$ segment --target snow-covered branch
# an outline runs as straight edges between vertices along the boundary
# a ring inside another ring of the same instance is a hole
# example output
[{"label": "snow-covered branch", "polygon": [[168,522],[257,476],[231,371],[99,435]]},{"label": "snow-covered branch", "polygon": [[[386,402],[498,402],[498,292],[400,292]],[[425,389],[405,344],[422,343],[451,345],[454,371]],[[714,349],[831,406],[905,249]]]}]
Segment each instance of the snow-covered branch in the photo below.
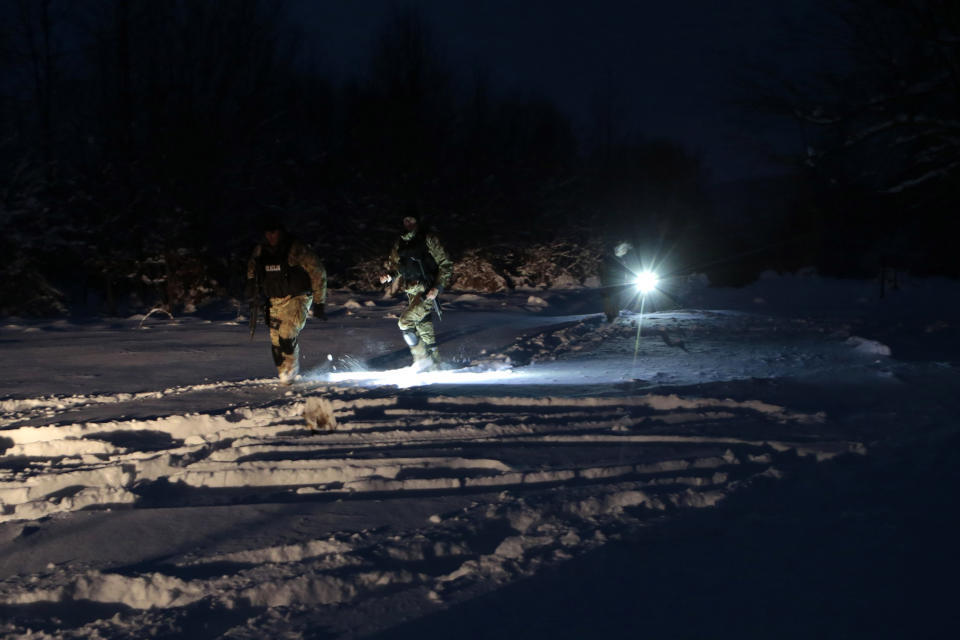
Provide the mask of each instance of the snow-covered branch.
[{"label": "snow-covered branch", "polygon": [[884,190],[883,193],[890,194],[902,193],[907,190],[921,185],[934,179],[946,177],[952,173],[958,168],[960,168],[960,162],[954,162],[946,166],[936,168],[929,171],[923,175],[909,180],[903,181],[898,184]]}]

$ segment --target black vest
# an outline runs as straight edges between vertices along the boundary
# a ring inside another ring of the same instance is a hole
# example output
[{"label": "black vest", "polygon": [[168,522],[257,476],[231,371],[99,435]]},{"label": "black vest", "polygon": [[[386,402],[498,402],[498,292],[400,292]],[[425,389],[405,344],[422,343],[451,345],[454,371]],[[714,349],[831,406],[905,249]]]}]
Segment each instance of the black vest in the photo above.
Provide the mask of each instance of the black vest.
[{"label": "black vest", "polygon": [[426,240],[426,234],[418,230],[410,240],[401,239],[398,244],[398,250],[399,260],[398,271],[407,283],[422,282],[427,289],[433,287],[438,274],[438,265],[428,250]]},{"label": "black vest", "polygon": [[263,293],[269,298],[278,298],[290,295],[299,295],[312,292],[312,285],[309,275],[301,266],[290,266],[288,261],[292,238],[285,238],[275,249],[266,244],[262,245],[258,265]]}]

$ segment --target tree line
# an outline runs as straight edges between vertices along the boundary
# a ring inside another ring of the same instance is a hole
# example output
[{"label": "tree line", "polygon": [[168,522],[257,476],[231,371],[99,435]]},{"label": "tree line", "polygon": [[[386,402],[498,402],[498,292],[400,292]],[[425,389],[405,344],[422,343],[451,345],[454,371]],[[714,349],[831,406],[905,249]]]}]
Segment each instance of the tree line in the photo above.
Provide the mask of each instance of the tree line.
[{"label": "tree line", "polygon": [[[310,63],[302,44],[311,34],[298,31],[281,3],[264,0],[173,0],[162,2],[115,0],[1,0],[0,7],[0,166],[5,177],[0,195],[3,258],[0,313],[60,313],[77,304],[115,313],[123,300],[175,308],[237,294],[243,261],[257,237],[256,220],[265,210],[282,211],[290,226],[324,257],[334,286],[375,286],[368,276],[393,240],[401,212],[414,209],[440,231],[452,252],[516,280],[557,247],[556,261],[584,266],[614,239],[631,238],[675,258],[678,270],[712,265],[731,282],[743,281],[762,269],[825,265],[839,273],[862,272],[862,264],[844,263],[852,238],[863,243],[902,254],[917,250],[941,212],[956,201],[956,11],[949,2],[890,3],[877,0],[849,0],[868,16],[876,4],[891,12],[901,5],[938,7],[949,18],[899,36],[905,49],[888,72],[913,73],[911,86],[898,85],[878,68],[856,94],[842,77],[826,87],[778,81],[777,91],[756,91],[762,108],[821,128],[811,153],[794,158],[787,205],[736,221],[715,214],[700,159],[674,142],[612,133],[611,116],[598,115],[595,135],[584,135],[550,100],[501,92],[483,69],[470,73],[449,67],[426,21],[414,11],[400,9],[385,22],[370,46],[366,73],[336,82]],[[869,101],[883,81],[899,91],[886,104],[894,126],[884,129],[880,105]],[[905,242],[897,212],[929,222],[912,228]],[[886,27],[916,23],[895,20],[892,13]],[[758,255],[754,247],[785,245]],[[803,102],[814,94],[834,101]],[[863,78],[858,66],[847,77]]]},{"label": "tree line", "polygon": [[[500,94],[479,69],[466,84],[446,65],[423,18],[413,11],[397,10],[370,45],[368,70],[363,76],[335,83],[308,63],[298,44],[302,41],[280,3],[257,0],[181,0],[166,2],[130,2],[123,0],[5,0],[0,59],[4,71],[0,157],[6,180],[2,202],[6,264],[4,304],[25,307],[38,288],[48,292],[36,300],[36,311],[48,310],[65,282],[62,299],[102,299],[108,308],[133,291],[148,297],[151,284],[168,283],[171,269],[185,270],[225,294],[236,290],[237,266],[255,239],[256,216],[266,209],[282,210],[290,226],[322,254],[335,284],[361,284],[358,266],[389,248],[400,212],[412,206],[441,230],[454,253],[488,248],[492,257],[514,255],[497,247],[573,240],[584,245],[600,241],[596,230],[640,204],[656,202],[661,219],[673,209],[692,218],[699,204],[700,163],[675,144],[643,140],[619,143],[614,170],[609,147],[586,154],[570,120],[544,98]],[[649,179],[651,163],[672,175]]]}]

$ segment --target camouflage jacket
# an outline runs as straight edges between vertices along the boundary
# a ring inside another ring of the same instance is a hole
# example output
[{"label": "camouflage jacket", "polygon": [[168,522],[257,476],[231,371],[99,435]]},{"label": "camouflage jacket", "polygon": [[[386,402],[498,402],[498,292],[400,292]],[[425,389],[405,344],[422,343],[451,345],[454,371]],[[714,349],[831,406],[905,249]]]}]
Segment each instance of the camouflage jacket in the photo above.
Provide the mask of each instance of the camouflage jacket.
[{"label": "camouflage jacket", "polygon": [[423,284],[443,290],[451,281],[453,274],[453,263],[436,235],[428,232],[418,236],[418,231],[404,233],[394,244],[389,257],[387,266],[391,275],[403,278],[402,286],[408,287],[424,280],[418,274],[419,266],[404,264],[404,259],[412,253],[417,254],[419,240],[419,251],[423,253],[422,262],[428,282]]},{"label": "camouflage jacket", "polygon": [[264,243],[258,244],[254,249],[247,265],[247,280],[258,283],[261,292],[268,297],[274,298],[312,293],[314,304],[325,304],[327,292],[327,276],[325,268],[317,255],[304,243],[292,236],[286,236],[275,249]]}]

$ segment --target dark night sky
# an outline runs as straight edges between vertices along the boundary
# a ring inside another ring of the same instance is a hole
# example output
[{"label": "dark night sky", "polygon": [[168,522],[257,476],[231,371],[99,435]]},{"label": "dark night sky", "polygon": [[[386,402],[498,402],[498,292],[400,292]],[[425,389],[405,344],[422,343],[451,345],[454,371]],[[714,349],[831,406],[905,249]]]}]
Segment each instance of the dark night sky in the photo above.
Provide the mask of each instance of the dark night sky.
[{"label": "dark night sky", "polygon": [[782,57],[786,66],[798,63],[798,55],[783,53],[783,21],[799,19],[811,4],[811,0],[687,0],[655,2],[618,0],[488,0],[469,2],[442,0],[365,0],[361,2],[324,2],[297,0],[291,5],[301,21],[311,51],[322,69],[338,77],[361,75],[366,68],[370,44],[397,7],[415,8],[425,20],[446,63],[469,79],[477,67],[485,69],[491,82],[504,91],[548,97],[584,128],[590,124],[600,94],[614,95],[619,106],[620,131],[674,139],[703,158],[713,181],[719,181],[782,172],[762,156],[767,151],[800,151],[800,135],[785,123],[777,130],[756,121],[747,125],[732,103],[742,88],[737,78],[748,60]]}]

